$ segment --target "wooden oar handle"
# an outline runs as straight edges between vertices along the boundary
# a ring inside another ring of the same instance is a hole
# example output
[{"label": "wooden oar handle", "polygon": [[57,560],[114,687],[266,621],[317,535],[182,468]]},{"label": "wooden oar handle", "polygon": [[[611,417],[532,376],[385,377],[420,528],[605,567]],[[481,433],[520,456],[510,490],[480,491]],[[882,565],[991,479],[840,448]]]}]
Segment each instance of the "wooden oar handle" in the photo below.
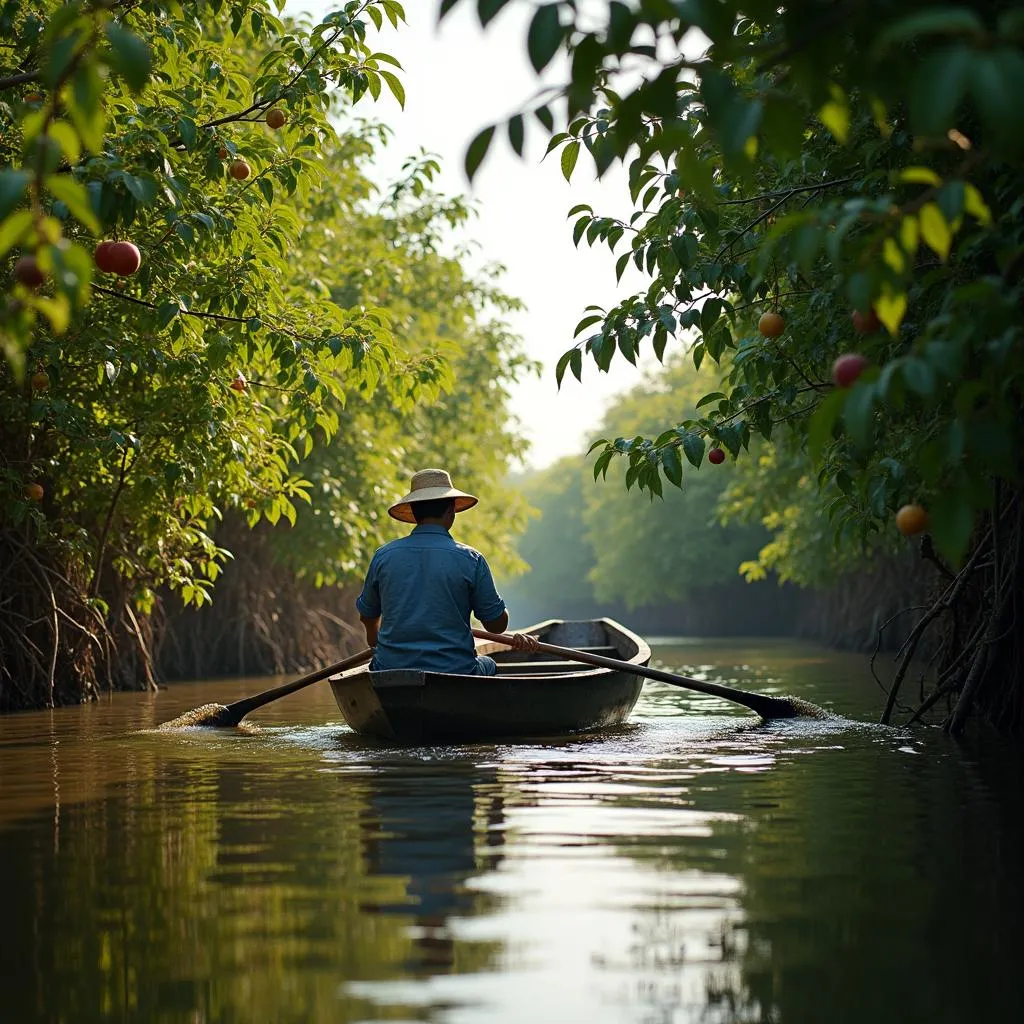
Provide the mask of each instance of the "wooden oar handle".
[{"label": "wooden oar handle", "polygon": [[[790,699],[754,693],[707,681],[699,680],[623,660],[616,659],[538,641],[538,649],[556,656],[590,665],[628,672],[642,677],[664,682],[737,703],[749,708],[765,718],[795,717],[803,714]],[[512,636],[473,629],[473,636],[512,647],[514,643]]]},{"label": "wooden oar handle", "polygon": [[251,711],[272,701],[288,695],[313,683],[370,660],[374,650],[366,648],[344,660],[317,670],[291,682],[253,696],[245,698],[228,705],[229,709],[240,718]]}]

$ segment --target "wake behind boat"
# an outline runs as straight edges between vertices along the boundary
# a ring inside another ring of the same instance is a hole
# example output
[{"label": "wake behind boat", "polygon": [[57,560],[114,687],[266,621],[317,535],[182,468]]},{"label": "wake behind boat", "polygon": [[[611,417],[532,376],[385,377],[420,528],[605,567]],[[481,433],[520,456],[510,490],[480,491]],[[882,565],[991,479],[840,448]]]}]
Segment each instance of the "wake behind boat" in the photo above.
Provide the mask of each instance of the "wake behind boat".
[{"label": "wake behind boat", "polygon": [[[401,743],[459,742],[575,733],[619,725],[626,721],[643,687],[643,678],[628,671],[609,668],[590,668],[543,653],[527,654],[493,642],[477,642],[477,653],[491,656],[498,666],[494,677],[407,670],[372,672],[363,665],[329,678],[336,702],[346,721],[355,732]],[[549,620],[522,631],[544,642],[646,667],[652,651],[644,640],[610,618],[577,621]]]}]

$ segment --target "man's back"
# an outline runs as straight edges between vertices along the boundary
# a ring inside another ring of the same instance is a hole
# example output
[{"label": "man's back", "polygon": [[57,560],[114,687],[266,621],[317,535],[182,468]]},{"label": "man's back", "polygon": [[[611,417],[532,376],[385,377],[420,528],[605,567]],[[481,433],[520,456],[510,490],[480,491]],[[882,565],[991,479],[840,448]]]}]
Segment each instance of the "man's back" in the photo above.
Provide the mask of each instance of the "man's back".
[{"label": "man's back", "polygon": [[495,620],[505,611],[505,604],[497,593],[486,560],[477,550],[456,542],[443,525],[420,524],[408,536],[384,545],[374,555],[361,593],[356,603],[361,616],[372,618],[383,615],[372,666],[376,670],[407,668],[471,674],[477,670],[470,621],[471,613],[483,622]]}]

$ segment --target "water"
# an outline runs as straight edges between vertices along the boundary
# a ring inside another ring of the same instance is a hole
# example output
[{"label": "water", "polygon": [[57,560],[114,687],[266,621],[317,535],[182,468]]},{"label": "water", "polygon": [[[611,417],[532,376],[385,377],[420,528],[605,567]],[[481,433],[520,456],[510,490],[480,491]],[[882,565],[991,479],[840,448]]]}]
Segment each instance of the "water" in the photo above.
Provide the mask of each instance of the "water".
[{"label": "water", "polygon": [[151,731],[160,723],[204,701],[227,701],[269,686],[268,679],[173,687],[155,696],[122,693],[101,704],[0,718],[1,1022],[356,1022],[702,1022],[955,1022],[1019,1020],[1022,935],[1022,761],[1008,749],[965,749],[932,732],[904,732],[873,725],[882,701],[863,659],[782,642],[656,644],[659,663],[752,689],[799,694],[844,717],[759,726],[745,709],[649,682],[628,726],[611,733],[561,742],[396,750],[354,737],[344,726],[323,683],[253,714],[257,732]]}]

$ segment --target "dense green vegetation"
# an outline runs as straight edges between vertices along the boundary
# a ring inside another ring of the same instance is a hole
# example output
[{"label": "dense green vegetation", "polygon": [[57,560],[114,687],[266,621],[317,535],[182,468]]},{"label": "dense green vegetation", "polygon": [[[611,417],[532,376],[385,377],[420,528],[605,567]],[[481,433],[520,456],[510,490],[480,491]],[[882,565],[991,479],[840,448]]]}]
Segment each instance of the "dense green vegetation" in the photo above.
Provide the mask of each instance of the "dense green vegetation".
[{"label": "dense green vegetation", "polygon": [[[1021,408],[1024,117],[1014,99],[1024,87],[1024,19],[1018,6],[997,0],[951,6],[878,0],[857,4],[714,2],[586,5],[565,0],[536,7],[526,45],[539,72],[564,48],[570,59],[569,84],[551,89],[504,125],[513,148],[521,152],[527,124],[539,124],[569,179],[584,155],[600,173],[619,160],[627,166],[635,213],[624,222],[580,204],[570,212],[576,244],[609,245],[621,271],[631,262],[650,277],[649,288],[613,306],[589,308],[557,370],[581,376],[587,359],[606,372],[617,357],[633,360],[649,344],[660,359],[671,341],[682,342],[698,367],[708,360],[728,366],[725,385],[704,397],[698,416],[668,418],[648,435],[608,437],[596,445],[596,471],[623,460],[627,485],[660,496],[665,482],[685,488],[712,449],[745,461],[757,436],[771,441],[811,479],[810,514],[833,525],[825,547],[844,555],[877,537],[923,534],[922,553],[936,565],[936,596],[913,630],[882,717],[891,718],[912,656],[923,638],[938,629],[934,681],[917,710],[946,705],[946,728],[958,732],[975,712],[1008,729],[1024,728],[1024,692],[1017,612],[1022,589]],[[472,175],[497,134],[490,125],[469,146],[465,164]],[[482,23],[492,20],[509,0],[477,4]]]},{"label": "dense green vegetation", "polygon": [[[423,462],[444,462],[461,483],[493,498],[465,533],[470,541],[487,533],[492,550],[510,549],[523,507],[500,483],[520,443],[501,426],[508,383],[529,367],[499,318],[513,305],[489,275],[469,276],[450,238],[467,219],[466,205],[433,192],[434,160],[420,159],[390,190],[376,191],[367,170],[387,133],[356,114],[355,105],[388,90],[403,101],[401,70],[374,40],[405,20],[397,0],[351,1],[316,25],[281,21],[267,3],[11,3],[0,7],[0,266],[7,296],[0,308],[0,591],[0,707],[79,700],[103,686],[153,681],[160,657],[182,660],[162,645],[174,606],[208,607],[227,564],[236,582],[205,628],[237,652],[233,660],[194,661],[203,645],[193,617],[184,638],[193,670],[232,670],[255,635],[273,655],[253,660],[264,667],[295,667],[317,653],[280,645],[311,592],[355,579],[375,545],[393,535],[383,507]],[[478,416],[484,381],[489,418]]]},{"label": "dense green vegetation", "polygon": [[[736,568],[755,557],[768,536],[758,523],[721,525],[718,509],[733,476],[732,466],[697,476],[690,487],[665,493],[663,500],[639,501],[622,487],[595,485],[593,472],[575,455],[526,478],[521,485],[528,500],[541,514],[529,524],[517,550],[531,570],[502,587],[519,622],[542,617],[584,617],[595,614],[621,614],[645,628],[692,633],[760,633],[781,628],[777,617],[770,613],[770,584],[755,593],[741,581]],[[697,373],[687,360],[671,360],[663,374],[644,382],[612,404],[599,431],[629,437],[651,431],[667,417],[686,417],[716,379],[709,368]],[[749,607],[760,599],[762,613],[752,618]]]}]

